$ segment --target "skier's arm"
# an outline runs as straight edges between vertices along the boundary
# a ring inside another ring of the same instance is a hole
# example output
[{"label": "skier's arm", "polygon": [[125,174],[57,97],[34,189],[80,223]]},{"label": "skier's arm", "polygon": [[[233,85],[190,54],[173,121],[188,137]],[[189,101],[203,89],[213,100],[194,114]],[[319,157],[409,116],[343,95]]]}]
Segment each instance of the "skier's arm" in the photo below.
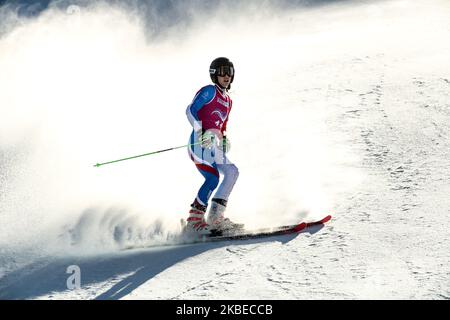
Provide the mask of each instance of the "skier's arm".
[{"label": "skier's arm", "polygon": [[198,112],[204,105],[208,103],[214,98],[215,94],[215,90],[214,86],[207,86],[202,89],[194,98],[193,102],[187,107],[186,112],[187,117],[193,128],[196,132],[202,129],[202,124],[198,116]]}]

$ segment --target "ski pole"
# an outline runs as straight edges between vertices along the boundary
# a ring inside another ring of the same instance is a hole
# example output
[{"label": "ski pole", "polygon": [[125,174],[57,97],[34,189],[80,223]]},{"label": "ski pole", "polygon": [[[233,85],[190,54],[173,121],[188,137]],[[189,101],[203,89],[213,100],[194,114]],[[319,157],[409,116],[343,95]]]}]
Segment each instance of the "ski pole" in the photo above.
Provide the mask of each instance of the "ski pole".
[{"label": "ski pole", "polygon": [[95,167],[99,167],[105,165],[114,163],[127,160],[133,159],[146,156],[152,155],[177,149],[188,147],[200,144],[203,142],[198,142],[196,143],[190,144],[161,150],[156,151],[139,155],[129,157],[111,161],[102,163],[98,163],[93,166]]}]

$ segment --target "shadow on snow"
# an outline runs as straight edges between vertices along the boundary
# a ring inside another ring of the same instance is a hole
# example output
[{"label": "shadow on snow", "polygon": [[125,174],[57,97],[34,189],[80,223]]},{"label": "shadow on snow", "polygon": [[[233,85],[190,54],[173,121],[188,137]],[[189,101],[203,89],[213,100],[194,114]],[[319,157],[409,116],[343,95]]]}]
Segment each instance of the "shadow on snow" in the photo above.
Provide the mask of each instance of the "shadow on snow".
[{"label": "shadow on snow", "polygon": [[[129,274],[101,294],[93,292],[91,298],[102,300],[115,300],[124,297],[143,284],[162,272],[178,263],[207,251],[233,245],[244,245],[278,241],[284,244],[289,242],[302,233],[307,232],[313,234],[319,231],[324,225],[311,227],[297,234],[286,235],[248,240],[178,245],[171,247],[157,247],[145,249],[127,250],[118,253],[93,257],[49,258],[41,260],[9,274],[0,280],[0,299],[30,299],[41,296],[52,298],[52,293],[58,293],[68,290],[66,282],[70,274],[66,273],[67,268],[72,265],[80,266],[81,273],[81,282],[83,293],[80,297],[86,297],[85,291],[90,289],[90,285],[110,281],[114,281],[121,276]],[[98,292],[103,288],[94,287]]]}]

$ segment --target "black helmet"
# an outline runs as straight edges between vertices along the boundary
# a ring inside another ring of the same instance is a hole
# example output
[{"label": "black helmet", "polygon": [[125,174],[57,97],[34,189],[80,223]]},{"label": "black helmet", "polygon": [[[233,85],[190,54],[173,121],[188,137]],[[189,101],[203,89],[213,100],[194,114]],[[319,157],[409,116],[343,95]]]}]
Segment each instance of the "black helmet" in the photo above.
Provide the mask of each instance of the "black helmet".
[{"label": "black helmet", "polygon": [[234,74],[235,72],[233,63],[227,58],[225,57],[220,57],[213,60],[210,66],[210,67],[209,71],[212,82],[217,84],[218,82],[217,76],[219,75],[221,76],[227,74],[231,77],[230,85],[233,82],[234,78]]}]

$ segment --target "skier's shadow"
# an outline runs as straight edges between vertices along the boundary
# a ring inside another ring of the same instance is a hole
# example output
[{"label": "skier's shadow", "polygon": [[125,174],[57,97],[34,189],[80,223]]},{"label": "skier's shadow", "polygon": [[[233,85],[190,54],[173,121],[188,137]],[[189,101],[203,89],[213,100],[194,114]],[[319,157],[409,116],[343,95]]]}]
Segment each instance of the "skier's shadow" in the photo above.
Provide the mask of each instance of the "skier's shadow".
[{"label": "skier's shadow", "polygon": [[228,241],[213,243],[186,245],[168,249],[158,252],[141,253],[135,257],[130,256],[129,259],[138,259],[135,264],[136,272],[117,283],[104,293],[95,298],[101,300],[119,299],[129,294],[146,282],[153,278],[160,273],[179,262],[191,257],[210,250],[232,245],[247,245],[260,243],[277,241],[283,244],[288,243],[303,233],[315,234],[322,229],[325,225],[312,226],[300,233],[294,234],[255,239],[236,241]]},{"label": "skier's shadow", "polygon": [[[247,245],[260,243],[277,241],[284,244],[289,242],[298,236],[298,234],[289,235],[269,237],[265,238],[236,241],[227,241],[212,243],[203,243],[191,245],[185,245],[174,248],[166,249],[158,253],[152,253],[137,255],[138,259],[144,259],[135,265],[139,267],[136,272],[125,278],[117,283],[108,290],[95,298],[99,300],[115,300],[126,296],[146,282],[153,278],[160,273],[179,262],[207,251],[231,245]],[[131,259],[135,259],[135,257],[128,257]]]},{"label": "skier's shadow", "polygon": [[[67,272],[67,267],[75,265],[80,268],[83,297],[103,300],[118,299],[126,296],[142,285],[167,269],[187,259],[208,251],[232,245],[247,245],[277,241],[285,244],[296,238],[300,234],[294,234],[256,239],[235,241],[228,241],[175,246],[171,247],[160,247],[144,249],[126,250],[118,254],[84,257],[77,257],[53,258],[37,262],[33,265],[25,267],[7,275],[0,279],[0,299],[28,299],[41,296],[52,298],[52,293],[66,293],[69,299],[73,294],[67,289],[67,281],[70,276]],[[118,281],[113,286],[100,295],[97,294],[105,284]],[[324,226],[315,226],[299,233],[316,233]],[[72,293],[77,296],[76,290]]]}]

